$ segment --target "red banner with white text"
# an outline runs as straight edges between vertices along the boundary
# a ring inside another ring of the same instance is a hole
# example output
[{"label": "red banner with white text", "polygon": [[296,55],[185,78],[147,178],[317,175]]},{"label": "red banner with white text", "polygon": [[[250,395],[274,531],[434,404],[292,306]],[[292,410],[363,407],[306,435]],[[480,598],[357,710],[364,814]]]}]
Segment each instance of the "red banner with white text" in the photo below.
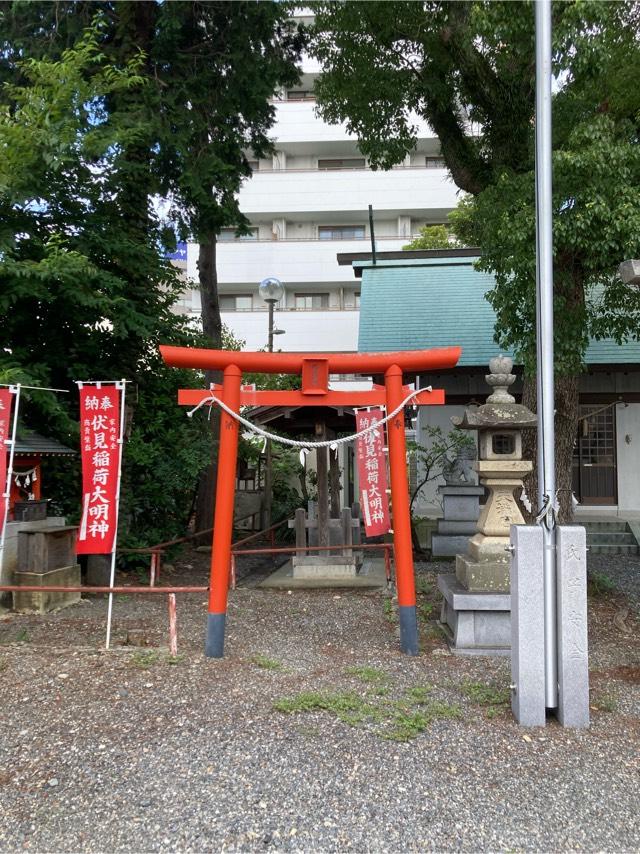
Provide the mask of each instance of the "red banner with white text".
[{"label": "red banner with white text", "polygon": [[[387,488],[387,478],[386,459],[384,451],[384,424],[358,438],[356,442],[356,451],[359,479],[360,498],[367,536],[378,536],[388,532],[390,528],[390,521]],[[368,411],[362,410],[356,412],[356,428],[357,432],[380,423],[383,416],[382,409],[376,408]]]},{"label": "red banner with white text", "polygon": [[77,554],[107,554],[113,552],[117,523],[117,496],[121,449],[120,438],[120,390],[115,386],[82,385],[80,389],[80,411],[82,474],[82,514],[77,544]]},{"label": "red banner with white text", "polygon": [[5,490],[7,485],[7,470],[10,447],[6,441],[11,436],[11,413],[14,395],[9,389],[0,389],[0,532],[8,511],[8,496],[4,497]]}]

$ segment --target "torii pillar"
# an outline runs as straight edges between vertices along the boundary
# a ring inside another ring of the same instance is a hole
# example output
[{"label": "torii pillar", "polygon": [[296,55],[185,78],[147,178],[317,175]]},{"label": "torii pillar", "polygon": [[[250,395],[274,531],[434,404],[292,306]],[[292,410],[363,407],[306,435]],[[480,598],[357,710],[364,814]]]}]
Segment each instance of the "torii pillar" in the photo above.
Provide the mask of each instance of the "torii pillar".
[{"label": "torii pillar", "polygon": [[[403,385],[403,372],[421,373],[453,368],[460,357],[461,348],[453,347],[421,351],[357,354],[318,354],[227,351],[161,346],[160,351],[166,364],[173,367],[224,371],[222,385],[208,390],[181,390],[178,403],[194,406],[214,394],[233,412],[238,413],[243,405],[356,407],[385,405],[389,414],[401,405],[410,393],[409,388]],[[239,425],[237,420],[223,410],[221,420],[215,515],[209,593],[209,606],[205,650],[207,657],[223,657],[230,567]],[[400,624],[401,651],[411,655],[418,655],[418,639],[414,572],[410,523],[404,413],[401,409],[387,425],[394,545]],[[242,374],[246,372],[302,374],[302,388],[294,391],[258,391],[242,387]],[[345,374],[385,375],[385,385],[366,392],[339,392],[328,389],[330,373]],[[444,404],[444,391],[430,389],[422,391],[411,400],[411,405]]]}]

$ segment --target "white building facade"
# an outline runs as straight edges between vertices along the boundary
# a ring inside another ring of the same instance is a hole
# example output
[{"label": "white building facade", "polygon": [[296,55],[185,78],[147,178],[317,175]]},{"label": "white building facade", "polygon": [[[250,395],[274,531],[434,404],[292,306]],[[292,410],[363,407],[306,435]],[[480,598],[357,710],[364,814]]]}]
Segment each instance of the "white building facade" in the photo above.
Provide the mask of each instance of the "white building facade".
[{"label": "white building facade", "polygon": [[[285,295],[276,307],[275,326],[284,333],[276,339],[275,348],[287,351],[357,351],[360,288],[349,268],[337,266],[337,253],[369,251],[371,245],[368,206],[373,206],[375,243],[379,251],[401,250],[424,225],[444,223],[457,202],[457,190],[443,164],[436,135],[422,122],[417,147],[402,165],[386,172],[372,170],[344,126],[328,125],[317,117],[312,85],[318,69],[307,59],[299,87],[282,93],[275,104],[277,119],[272,135],[276,149],[271,158],[252,161],[253,176],[243,184],[239,199],[240,208],[250,221],[252,233],[238,238],[233,229],[224,229],[219,239],[217,254],[218,285],[223,323],[251,350],[263,348],[267,342],[267,310],[258,293],[258,283],[267,276],[277,276],[285,285]],[[196,244],[187,245],[187,278],[190,283],[179,308],[196,318],[200,313]]]}]

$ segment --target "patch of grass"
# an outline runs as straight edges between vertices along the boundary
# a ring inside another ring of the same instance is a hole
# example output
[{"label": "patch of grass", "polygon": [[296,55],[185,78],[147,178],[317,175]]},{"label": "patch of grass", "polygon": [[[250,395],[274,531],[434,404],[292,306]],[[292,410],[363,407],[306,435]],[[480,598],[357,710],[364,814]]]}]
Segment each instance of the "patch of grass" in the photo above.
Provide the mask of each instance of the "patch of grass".
[{"label": "patch of grass", "polygon": [[419,605],[417,611],[419,620],[426,622],[430,621],[432,617],[434,605],[431,603],[426,602]]},{"label": "patch of grass", "polygon": [[397,617],[395,609],[391,598],[385,598],[383,606],[385,619],[389,622],[394,624],[397,620]]},{"label": "patch of grass", "polygon": [[155,664],[159,663],[160,657],[159,653],[155,651],[140,651],[131,656],[131,663],[136,667],[143,669],[148,669]]},{"label": "patch of grass", "polygon": [[605,597],[615,593],[617,588],[613,582],[606,574],[599,572],[589,572],[587,578],[587,587],[589,595],[593,597]]},{"label": "patch of grass", "polygon": [[287,714],[317,711],[323,711],[331,714],[350,726],[376,725],[373,731],[378,736],[389,740],[406,741],[416,737],[438,718],[458,718],[462,716],[459,707],[430,698],[431,686],[419,685],[408,690],[400,700],[391,700],[369,693],[365,698],[353,692],[324,692],[306,691],[292,697],[280,699],[273,704],[274,710]]},{"label": "patch of grass", "polygon": [[16,642],[23,642],[28,643],[30,640],[29,631],[25,628],[21,628],[18,632],[16,636]]},{"label": "patch of grass", "polygon": [[617,700],[610,694],[601,694],[593,702],[594,707],[598,710],[608,713],[612,713],[616,711],[617,707]]},{"label": "patch of grass", "polygon": [[427,595],[433,592],[433,587],[432,583],[428,581],[424,577],[418,576],[415,583],[416,592],[420,594]]},{"label": "patch of grass", "polygon": [[258,654],[252,657],[251,661],[259,667],[266,670],[275,671],[282,670],[282,665],[279,661],[272,659],[260,654]]},{"label": "patch of grass", "polygon": [[177,665],[183,662],[186,656],[182,655],[178,655],[176,656],[168,655],[166,659],[166,663],[173,666]]},{"label": "patch of grass", "polygon": [[476,704],[485,708],[485,713],[487,718],[494,718],[504,710],[504,707],[510,704],[511,696],[508,688],[501,688],[491,685],[466,681],[461,686],[463,693]]},{"label": "patch of grass", "polygon": [[423,705],[430,702],[430,695],[432,691],[432,686],[428,685],[416,685],[409,689],[406,694],[407,698],[416,704]]},{"label": "patch of grass", "polygon": [[366,683],[373,684],[377,684],[385,682],[388,678],[386,673],[383,671],[374,667],[366,666],[354,666],[346,669],[346,673],[357,677]]}]

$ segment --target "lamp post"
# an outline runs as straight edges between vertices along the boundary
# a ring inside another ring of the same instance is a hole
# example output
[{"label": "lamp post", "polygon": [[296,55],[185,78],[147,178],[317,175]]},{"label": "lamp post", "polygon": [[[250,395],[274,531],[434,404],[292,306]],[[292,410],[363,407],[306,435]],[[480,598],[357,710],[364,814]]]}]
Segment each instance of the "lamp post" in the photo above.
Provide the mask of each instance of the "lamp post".
[{"label": "lamp post", "polygon": [[[274,313],[275,303],[281,299],[284,293],[284,287],[281,281],[275,277],[267,277],[259,283],[259,295],[268,305],[268,339],[267,348],[268,352],[273,352],[273,339],[275,334],[283,334],[284,330],[274,328]],[[270,528],[272,519],[272,451],[271,440],[266,441],[265,480],[264,523],[264,528]]]},{"label": "lamp post", "polygon": [[618,273],[624,283],[633,285],[640,286],[640,259],[631,259],[623,261],[619,266]]}]

